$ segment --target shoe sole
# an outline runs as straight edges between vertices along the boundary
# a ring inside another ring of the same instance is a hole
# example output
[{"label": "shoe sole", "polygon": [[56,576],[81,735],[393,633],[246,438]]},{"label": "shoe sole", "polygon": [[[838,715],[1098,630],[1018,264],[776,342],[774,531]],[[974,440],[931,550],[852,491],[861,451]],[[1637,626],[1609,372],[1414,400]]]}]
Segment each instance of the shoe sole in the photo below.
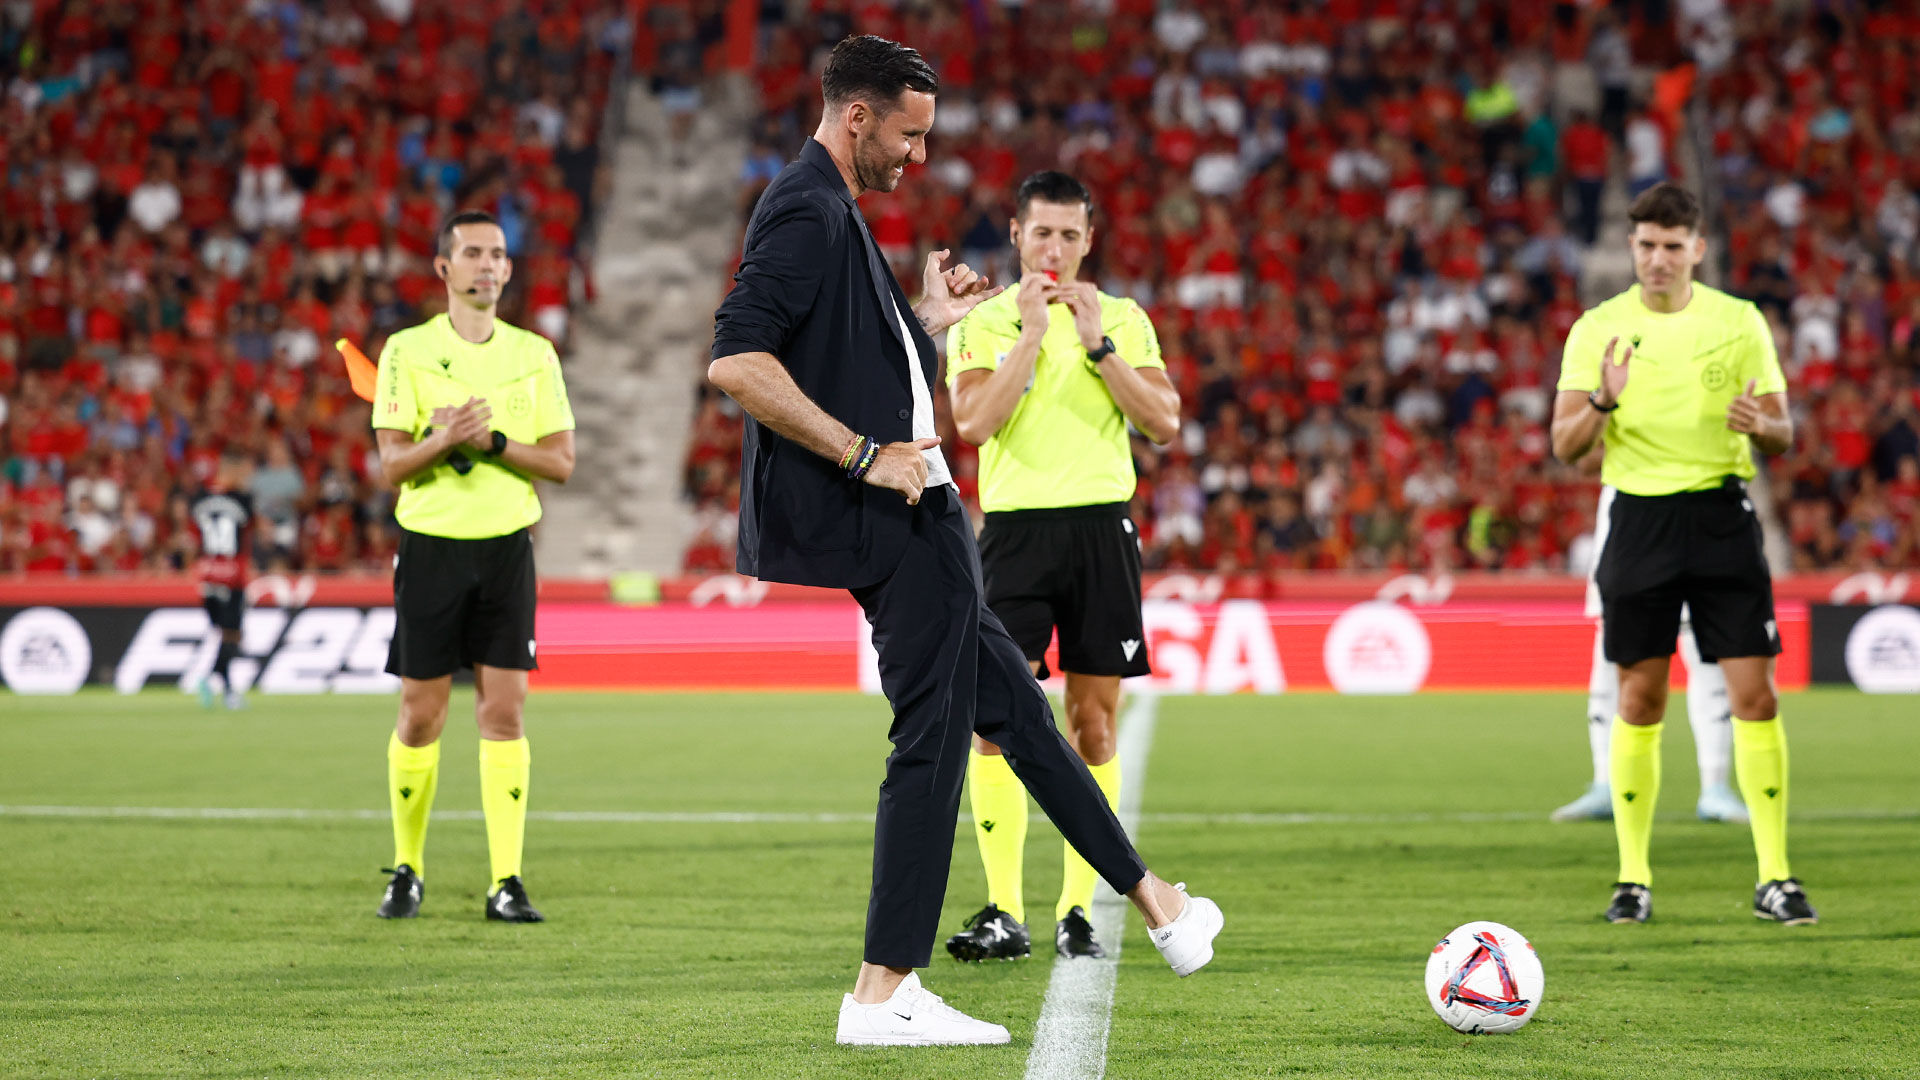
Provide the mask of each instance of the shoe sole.
[{"label": "shoe sole", "polygon": [[1786,926],[1814,925],[1819,921],[1817,916],[1807,918],[1789,919],[1779,919],[1772,915],[1755,910],[1754,915],[1758,920],[1776,922]]},{"label": "shoe sole", "polygon": [[880,1036],[856,1036],[836,1035],[836,1043],[840,1045],[857,1046],[895,1046],[900,1047],[986,1045],[1004,1045],[1010,1043],[1010,1032],[999,1036],[981,1039],[952,1040],[923,1038],[911,1039]]},{"label": "shoe sole", "polygon": [[395,919],[409,919],[418,917],[418,910],[414,911],[399,913],[376,912],[377,917],[390,920]]},{"label": "shoe sole", "polygon": [[1624,918],[1608,918],[1609,924],[1616,925],[1645,924],[1648,920],[1647,918],[1629,917]]}]

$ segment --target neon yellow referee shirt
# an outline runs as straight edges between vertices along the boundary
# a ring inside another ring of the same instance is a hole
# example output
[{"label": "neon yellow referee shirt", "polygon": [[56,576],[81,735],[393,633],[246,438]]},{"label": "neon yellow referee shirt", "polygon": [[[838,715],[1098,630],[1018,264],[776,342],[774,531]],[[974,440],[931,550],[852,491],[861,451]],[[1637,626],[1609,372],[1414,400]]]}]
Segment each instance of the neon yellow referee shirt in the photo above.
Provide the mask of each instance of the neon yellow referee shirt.
[{"label": "neon yellow referee shirt", "polygon": [[[1029,385],[1002,428],[980,448],[979,492],[982,509],[988,512],[1122,503],[1131,499],[1137,486],[1125,416],[1086,357],[1070,310],[1061,303],[1048,306],[1049,322]],[[977,306],[949,330],[947,359],[949,387],[963,371],[996,369],[1016,343],[1021,331],[1017,283]],[[1146,314],[1135,301],[1098,294],[1103,332],[1114,341],[1117,355],[1134,368],[1165,368],[1157,336]]]},{"label": "neon yellow referee shirt", "polygon": [[[492,409],[492,427],[517,443],[532,444],[550,434],[575,428],[555,349],[545,338],[496,319],[490,340],[476,345],[458,336],[445,313],[389,337],[379,359],[372,427],[404,430],[418,439],[438,407],[463,405],[470,397],[484,398]],[[475,465],[464,477],[444,462],[403,485],[395,511],[399,525],[413,532],[454,539],[477,539],[510,534],[539,520],[542,511],[532,479],[497,462],[465,450]]]},{"label": "neon yellow referee shirt", "polygon": [[1652,311],[1642,303],[1638,284],[1585,312],[1571,329],[1564,350],[1558,390],[1588,392],[1600,386],[1600,367],[1608,340],[1619,336],[1616,356],[1632,343],[1628,382],[1604,430],[1603,482],[1631,495],[1659,495],[1716,488],[1728,474],[1750,480],[1756,473],[1748,436],[1726,429],[1727,406],[1754,380],[1758,396],[1787,390],[1768,323],[1755,305],[1695,281],[1687,306],[1671,314]]}]

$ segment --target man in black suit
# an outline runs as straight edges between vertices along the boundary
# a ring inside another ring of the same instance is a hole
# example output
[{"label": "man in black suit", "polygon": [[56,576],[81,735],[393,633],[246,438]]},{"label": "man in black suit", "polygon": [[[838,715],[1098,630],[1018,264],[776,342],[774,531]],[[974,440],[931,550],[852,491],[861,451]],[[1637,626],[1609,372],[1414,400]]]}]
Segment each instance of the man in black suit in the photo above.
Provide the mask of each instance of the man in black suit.
[{"label": "man in black suit", "polygon": [[824,117],[814,136],[762,195],[749,224],[736,285],[717,313],[709,378],[748,412],[743,441],[738,570],[764,579],[851,590],[872,624],[883,688],[895,715],[877,813],[873,873],[863,961],[853,992],[843,998],[837,1037],[839,1043],[905,1045],[1007,1042],[1006,1028],[967,1017],[921,986],[912,969],[929,964],[951,857],[959,798],[973,731],[1000,747],[1014,771],[1076,850],[1141,912],[1156,946],[1182,977],[1208,963],[1222,919],[1218,906],[1148,872],[1080,758],[1063,739],[1021,650],[986,605],[972,527],[932,432],[937,358],[931,338],[998,291],[963,265],[943,271],[944,250],[928,256],[921,301],[910,305],[877,247],[854,200],[867,191],[891,192],[909,164],[922,164],[938,80],[915,50],[877,37],[858,35],[837,45],[823,74]]}]

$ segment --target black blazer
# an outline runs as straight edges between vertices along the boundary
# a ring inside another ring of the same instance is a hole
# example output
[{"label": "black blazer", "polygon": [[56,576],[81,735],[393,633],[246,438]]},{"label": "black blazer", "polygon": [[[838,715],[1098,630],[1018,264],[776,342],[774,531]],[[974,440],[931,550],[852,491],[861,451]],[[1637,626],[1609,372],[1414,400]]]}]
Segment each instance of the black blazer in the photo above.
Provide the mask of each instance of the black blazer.
[{"label": "black blazer", "polygon": [[[762,351],[778,357],[804,394],[843,424],[884,444],[910,440],[913,404],[907,357],[920,364],[930,389],[937,384],[937,358],[827,150],[812,138],[762,194],[748,225],[735,286],[716,312],[711,358]],[[749,416],[744,425],[737,559],[738,572],[770,581],[853,589],[881,581],[896,568],[906,545],[912,510],[899,493],[851,480],[831,462],[766,428]],[[905,317],[908,338],[901,339],[900,315]]]}]

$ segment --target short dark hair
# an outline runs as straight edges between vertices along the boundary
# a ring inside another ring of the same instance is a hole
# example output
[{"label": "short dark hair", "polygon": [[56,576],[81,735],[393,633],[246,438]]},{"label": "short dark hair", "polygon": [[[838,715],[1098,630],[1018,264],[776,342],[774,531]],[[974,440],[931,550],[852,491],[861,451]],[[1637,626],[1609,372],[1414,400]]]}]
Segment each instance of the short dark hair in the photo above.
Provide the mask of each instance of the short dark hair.
[{"label": "short dark hair", "polygon": [[1021,182],[1016,193],[1016,219],[1024,219],[1031,202],[1035,200],[1058,204],[1082,203],[1086,208],[1090,220],[1093,212],[1093,199],[1090,191],[1082,182],[1069,174],[1054,170],[1045,170],[1030,175]]},{"label": "short dark hair", "polygon": [[1645,223],[1665,228],[1678,227],[1698,232],[1701,223],[1702,209],[1699,201],[1691,192],[1673,183],[1661,182],[1648,189],[1634,200],[1628,211],[1630,227]]},{"label": "short dark hair", "polygon": [[452,254],[453,236],[454,230],[459,226],[473,224],[486,224],[498,227],[500,223],[492,214],[481,210],[470,209],[457,212],[445,220],[438,233],[436,249],[439,256],[450,258]]},{"label": "short dark hair", "polygon": [[851,35],[839,42],[831,52],[822,76],[823,99],[828,110],[839,109],[860,100],[882,116],[894,111],[903,92],[908,90],[937,95],[938,76],[915,49],[874,35]]}]

